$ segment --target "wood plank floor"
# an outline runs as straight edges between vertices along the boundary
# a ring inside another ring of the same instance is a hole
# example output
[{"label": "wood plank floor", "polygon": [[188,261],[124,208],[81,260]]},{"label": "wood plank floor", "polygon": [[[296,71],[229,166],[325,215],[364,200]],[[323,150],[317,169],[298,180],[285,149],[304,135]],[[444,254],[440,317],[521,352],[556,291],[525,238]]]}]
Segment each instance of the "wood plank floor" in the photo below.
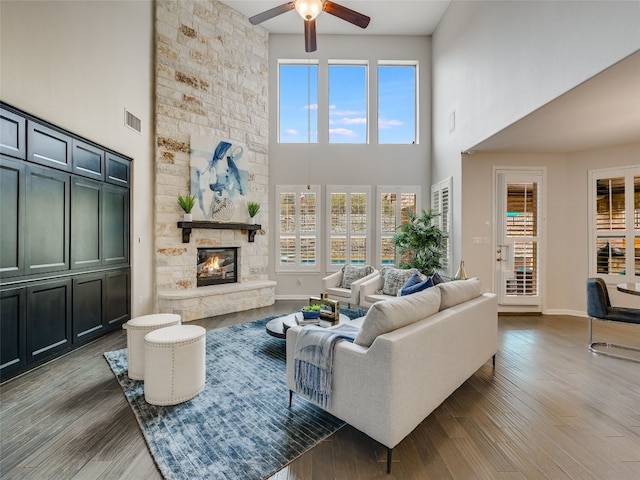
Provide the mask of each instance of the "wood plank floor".
[{"label": "wood plank floor", "polygon": [[[348,425],[272,476],[270,480],[471,479],[640,479],[640,365],[593,354],[586,349],[587,319],[567,316],[501,316],[499,322],[499,349],[495,371],[489,361],[394,449],[392,475],[386,475],[386,449]],[[127,346],[124,331],[118,331],[0,386],[0,479],[160,479],[136,421],[102,353]],[[211,329],[292,311],[301,304],[279,300],[274,306],[193,322]],[[594,337],[640,345],[640,328],[597,323]]]}]

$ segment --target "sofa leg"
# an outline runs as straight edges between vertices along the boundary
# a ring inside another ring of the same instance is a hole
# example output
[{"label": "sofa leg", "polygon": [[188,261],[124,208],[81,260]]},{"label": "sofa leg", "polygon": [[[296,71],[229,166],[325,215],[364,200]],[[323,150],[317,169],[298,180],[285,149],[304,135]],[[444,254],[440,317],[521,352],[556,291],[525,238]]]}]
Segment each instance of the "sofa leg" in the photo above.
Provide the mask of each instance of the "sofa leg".
[{"label": "sofa leg", "polygon": [[293,407],[292,406],[293,391],[291,390],[289,390],[289,408]]},{"label": "sofa leg", "polygon": [[392,451],[394,449],[387,447],[387,474],[390,474],[391,472]]},{"label": "sofa leg", "polygon": [[492,364],[495,369],[496,361],[496,355],[495,353],[492,357]]}]

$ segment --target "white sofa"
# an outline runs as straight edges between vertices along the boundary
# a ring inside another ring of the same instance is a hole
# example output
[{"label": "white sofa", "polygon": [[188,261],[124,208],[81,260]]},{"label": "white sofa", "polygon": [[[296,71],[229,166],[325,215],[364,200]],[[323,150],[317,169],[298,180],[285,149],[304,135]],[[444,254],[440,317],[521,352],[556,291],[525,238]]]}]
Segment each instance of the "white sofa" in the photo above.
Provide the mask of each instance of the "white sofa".
[{"label": "white sofa", "polygon": [[[388,448],[387,470],[390,471],[392,449],[477,370],[493,357],[494,363],[497,350],[497,302],[494,294],[480,294],[480,282],[476,279],[447,282],[414,294],[374,303],[365,316],[350,322],[360,328],[355,342],[340,341],[335,348],[333,368],[332,399],[327,411],[384,445]],[[296,392],[293,360],[297,335],[302,327],[296,326],[287,331],[287,385],[291,392]]]}]

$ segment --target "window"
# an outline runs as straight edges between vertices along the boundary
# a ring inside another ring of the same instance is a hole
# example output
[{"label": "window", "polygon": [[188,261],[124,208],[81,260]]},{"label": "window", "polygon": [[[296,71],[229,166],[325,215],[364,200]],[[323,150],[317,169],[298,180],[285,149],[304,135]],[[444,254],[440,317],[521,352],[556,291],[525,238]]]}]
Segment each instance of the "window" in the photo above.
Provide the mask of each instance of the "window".
[{"label": "window", "polygon": [[417,214],[418,208],[420,204],[420,187],[382,186],[377,188],[377,199],[378,223],[377,228],[380,233],[377,248],[377,257],[379,266],[396,265],[396,250],[393,239],[398,227],[403,223],[408,221],[407,212]]},{"label": "window", "polygon": [[367,65],[339,64],[332,60],[329,69],[329,143],[351,143],[366,144],[368,139],[367,130]]},{"label": "window", "polygon": [[590,276],[600,276],[613,283],[623,280],[636,281],[640,273],[640,166],[627,168],[590,171],[590,213],[592,234],[590,240]]},{"label": "window", "polygon": [[317,243],[319,228],[318,220],[320,200],[320,193],[319,186],[276,186],[276,211],[278,216],[276,220],[276,271],[319,271],[318,245]]},{"label": "window", "polygon": [[450,268],[451,264],[451,244],[450,240],[452,236],[451,232],[452,218],[451,199],[452,191],[452,176],[431,186],[431,209],[440,215],[434,220],[438,226],[442,231],[444,235],[445,247],[445,256],[442,263],[443,269],[446,273],[452,276]]},{"label": "window", "polygon": [[318,63],[304,63],[283,60],[279,62],[278,82],[279,90],[278,94],[279,104],[279,143],[317,143],[318,103]]},{"label": "window", "polygon": [[418,143],[417,132],[417,103],[418,99],[417,90],[418,80],[417,63],[379,62],[378,72],[378,144],[409,144]]},{"label": "window", "polygon": [[370,231],[368,227],[370,220],[369,206],[370,186],[327,186],[328,245],[329,252],[327,256],[327,271],[336,271],[343,265],[348,264],[365,265],[370,263],[368,253],[369,247]]}]

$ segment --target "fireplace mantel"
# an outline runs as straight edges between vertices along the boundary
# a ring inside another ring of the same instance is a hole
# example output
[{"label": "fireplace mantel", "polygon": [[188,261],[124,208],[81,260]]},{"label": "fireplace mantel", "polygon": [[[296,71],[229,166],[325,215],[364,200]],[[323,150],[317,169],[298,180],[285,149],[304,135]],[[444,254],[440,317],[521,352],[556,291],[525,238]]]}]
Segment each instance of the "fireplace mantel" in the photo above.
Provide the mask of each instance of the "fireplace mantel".
[{"label": "fireplace mantel", "polygon": [[206,229],[220,229],[243,230],[247,230],[248,242],[254,242],[255,233],[262,228],[260,224],[232,223],[224,223],[208,221],[181,221],[176,224],[177,226],[182,229],[182,243],[189,243],[191,232],[193,228]]}]

